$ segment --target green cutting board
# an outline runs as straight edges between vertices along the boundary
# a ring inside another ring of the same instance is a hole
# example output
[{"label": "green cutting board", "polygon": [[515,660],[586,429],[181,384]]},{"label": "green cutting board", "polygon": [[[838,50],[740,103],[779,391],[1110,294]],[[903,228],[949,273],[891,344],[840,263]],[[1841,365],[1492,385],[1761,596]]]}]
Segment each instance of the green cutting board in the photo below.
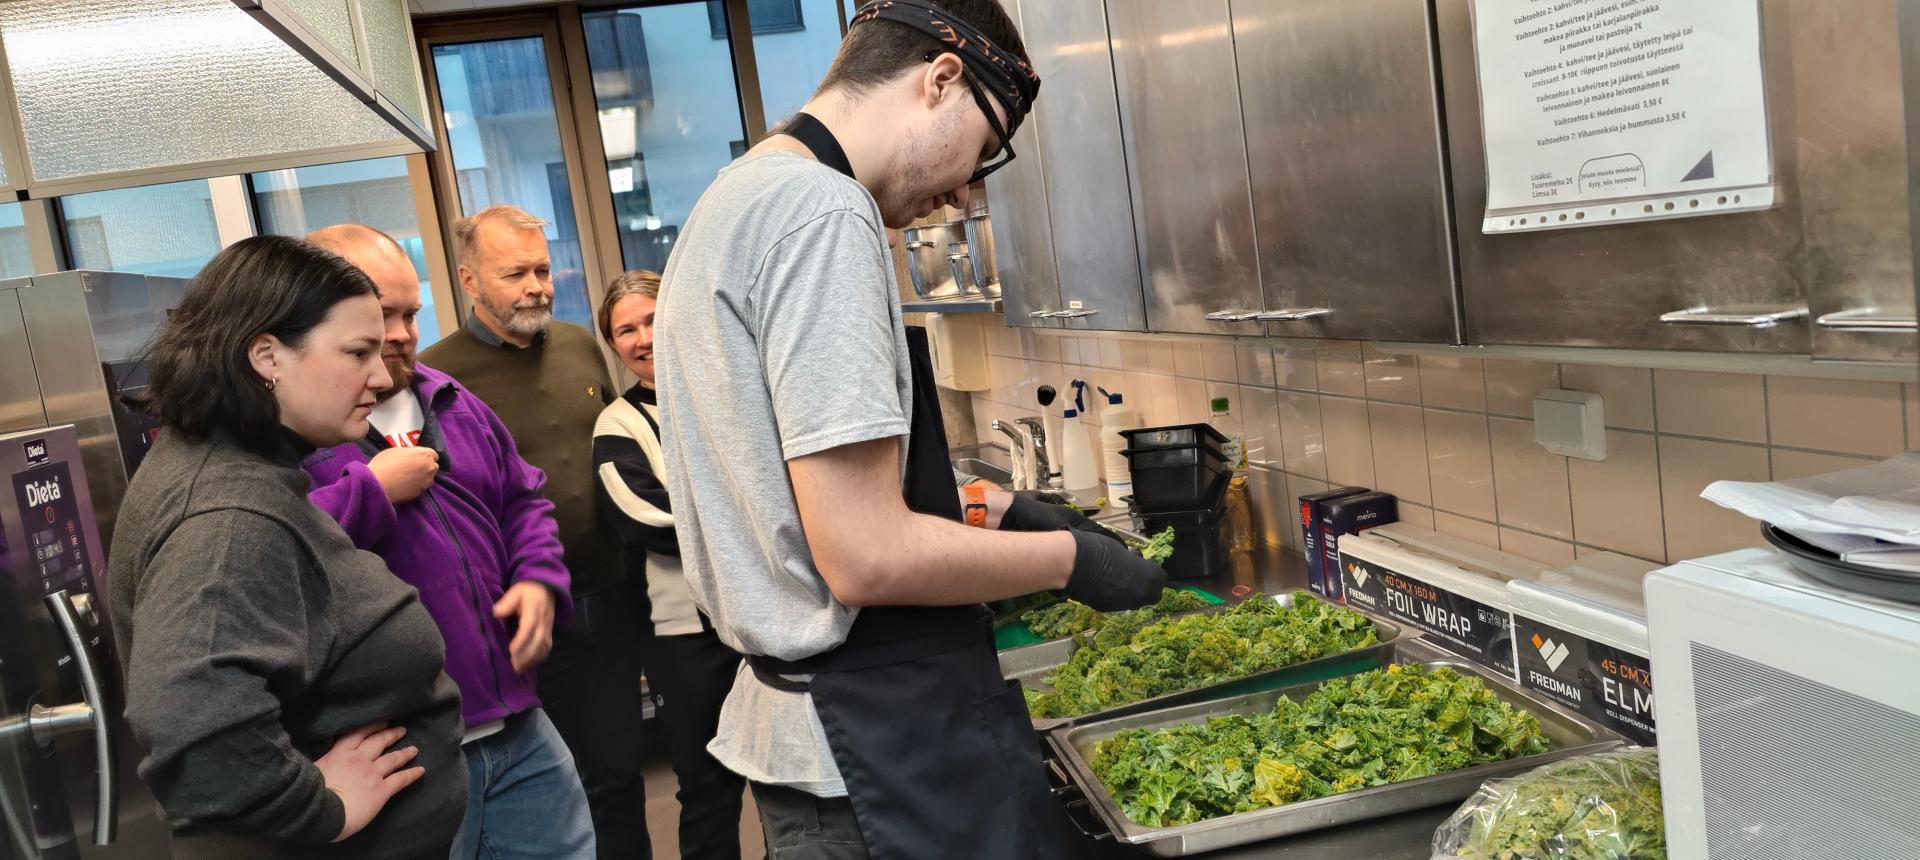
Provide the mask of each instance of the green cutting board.
[{"label": "green cutting board", "polygon": [[[1019,620],[994,628],[994,637],[996,650],[1002,650],[1049,641],[1035,634],[1024,620]],[[1209,605],[1217,605],[1223,603],[1224,599],[1198,587],[1188,585],[1174,586],[1177,590],[1190,592],[1199,596]]]}]

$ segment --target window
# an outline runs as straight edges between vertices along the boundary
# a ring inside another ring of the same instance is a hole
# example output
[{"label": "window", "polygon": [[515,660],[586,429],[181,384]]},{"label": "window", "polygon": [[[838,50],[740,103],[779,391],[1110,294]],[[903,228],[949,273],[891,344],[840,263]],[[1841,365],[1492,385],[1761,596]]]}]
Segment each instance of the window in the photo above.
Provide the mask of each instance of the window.
[{"label": "window", "polygon": [[785,19],[781,7],[793,7],[790,13],[797,22],[803,6],[805,16],[820,22],[838,21],[838,0],[791,0],[764,3],[756,1],[749,4],[756,62],[766,125],[770,130],[800,109],[818,88],[839,48],[842,36],[840,27],[831,25],[809,28],[772,26]]},{"label": "window", "polygon": [[[748,6],[751,30],[754,35],[795,32],[805,29],[801,0],[749,0]],[[727,39],[727,22],[722,0],[708,0],[707,7],[711,39]],[[837,13],[816,20],[833,20]]]},{"label": "window", "polygon": [[706,39],[711,6],[704,0],[583,13],[597,107],[624,268],[660,271],[693,205],[723,167],[737,155],[745,137],[728,42]]},{"label": "window", "polygon": [[251,193],[261,233],[301,236],[320,228],[345,223],[361,224],[378,229],[393,237],[406,251],[420,280],[422,309],[418,321],[422,349],[441,338],[428,271],[418,217],[411,194],[405,157],[382,158],[250,174]]},{"label": "window", "polygon": [[63,231],[73,268],[113,271],[186,278],[193,276],[222,248],[214,214],[210,185],[205,179],[71,195],[59,199]]},{"label": "window", "polygon": [[22,206],[18,203],[0,204],[0,278],[15,278],[33,274],[32,266],[25,233]]},{"label": "window", "polygon": [[512,203],[546,220],[554,290],[553,313],[556,318],[591,328],[593,315],[585,278],[584,258],[575,218],[545,46],[541,37],[518,37],[432,46],[431,57],[440,92],[462,216],[471,214],[494,202]]}]

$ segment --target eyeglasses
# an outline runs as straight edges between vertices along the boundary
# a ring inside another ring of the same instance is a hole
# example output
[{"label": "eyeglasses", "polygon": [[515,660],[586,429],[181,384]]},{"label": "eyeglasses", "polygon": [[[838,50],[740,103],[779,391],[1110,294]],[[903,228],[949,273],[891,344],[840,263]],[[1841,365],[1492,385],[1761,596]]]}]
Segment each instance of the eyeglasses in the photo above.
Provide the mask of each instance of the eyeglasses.
[{"label": "eyeglasses", "polygon": [[[971,71],[966,71],[963,66],[963,76],[974,99],[999,143],[998,155],[993,161],[979,165],[968,181],[969,185],[979,182],[1014,159],[1016,155],[1011,145],[1010,136],[1000,121],[983,87]],[[923,61],[930,63],[939,57],[942,52],[930,51],[923,56]]]},{"label": "eyeglasses", "polygon": [[980,182],[990,174],[1004,166],[1016,157],[1009,135],[998,118],[983,89],[971,72],[964,72],[964,77],[978,106],[999,142],[998,156],[991,162],[979,165],[968,181],[969,185]]}]

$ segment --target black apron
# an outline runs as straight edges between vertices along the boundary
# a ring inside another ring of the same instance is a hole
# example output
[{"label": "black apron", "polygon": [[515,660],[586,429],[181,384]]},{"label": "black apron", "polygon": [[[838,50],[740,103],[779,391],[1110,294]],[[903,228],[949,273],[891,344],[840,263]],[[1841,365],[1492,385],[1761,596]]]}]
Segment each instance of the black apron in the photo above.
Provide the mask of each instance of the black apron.
[{"label": "black apron", "polygon": [[[1072,856],[1059,807],[1052,800],[1020,684],[1002,679],[991,637],[991,615],[982,604],[956,607],[868,607],[859,612],[844,643],[831,651],[794,662],[748,655],[757,678],[779,689],[809,691],[870,855],[875,858],[1051,858]],[[924,328],[909,327],[906,332],[911,359],[913,403],[903,495],[914,512],[962,520]],[[784,131],[806,145],[822,163],[853,176],[841,146],[817,120],[801,112]],[[810,683],[788,680],[790,675],[813,675]]]}]

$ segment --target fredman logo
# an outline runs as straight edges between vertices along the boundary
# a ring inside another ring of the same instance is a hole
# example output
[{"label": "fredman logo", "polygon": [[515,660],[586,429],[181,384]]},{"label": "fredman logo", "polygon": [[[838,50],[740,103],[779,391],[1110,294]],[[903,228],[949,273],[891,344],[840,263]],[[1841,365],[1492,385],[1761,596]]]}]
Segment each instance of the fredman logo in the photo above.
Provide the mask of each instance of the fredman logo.
[{"label": "fredman logo", "polygon": [[1569,649],[1563,644],[1557,643],[1550,639],[1543,640],[1540,635],[1534,634],[1531,640],[1533,645],[1545,658],[1550,671],[1556,671],[1569,655]]},{"label": "fredman logo", "polygon": [[22,443],[28,467],[45,465],[50,459],[47,443],[43,438]]},{"label": "fredman logo", "polygon": [[1369,574],[1366,569],[1356,564],[1349,563],[1348,568],[1348,572],[1361,587],[1365,587],[1369,578]]}]

